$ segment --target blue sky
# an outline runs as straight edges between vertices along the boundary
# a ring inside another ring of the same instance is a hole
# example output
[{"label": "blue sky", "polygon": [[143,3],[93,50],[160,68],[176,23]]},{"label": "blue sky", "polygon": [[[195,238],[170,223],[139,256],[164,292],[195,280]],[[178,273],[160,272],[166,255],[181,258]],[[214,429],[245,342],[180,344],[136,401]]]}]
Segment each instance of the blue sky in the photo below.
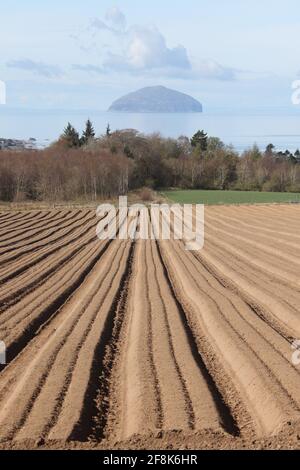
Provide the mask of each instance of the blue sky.
[{"label": "blue sky", "polygon": [[0,39],[3,44],[0,65],[0,79],[7,83],[7,105],[13,107],[63,109],[106,109],[114,98],[143,86],[160,84],[189,93],[203,102],[205,109],[239,107],[291,106],[291,82],[299,77],[300,65],[299,57],[300,43],[300,3],[295,0],[243,0],[154,0],[147,2],[124,0],[117,3],[109,1],[89,0],[82,1],[56,0],[47,3],[36,0],[12,0],[1,6],[1,24]]}]

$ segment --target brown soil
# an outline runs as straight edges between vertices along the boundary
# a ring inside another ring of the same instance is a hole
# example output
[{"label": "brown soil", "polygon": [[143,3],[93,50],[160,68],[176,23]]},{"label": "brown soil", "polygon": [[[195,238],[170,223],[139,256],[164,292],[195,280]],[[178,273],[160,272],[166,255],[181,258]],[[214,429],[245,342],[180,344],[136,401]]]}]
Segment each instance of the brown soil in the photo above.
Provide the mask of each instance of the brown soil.
[{"label": "brown soil", "polygon": [[187,252],[182,241],[98,241],[95,230],[98,221],[93,210],[79,208],[5,212],[0,213],[0,339],[7,345],[8,365],[0,371],[0,448],[95,449],[259,449],[300,448],[300,368],[292,364],[292,342],[300,337],[300,207],[287,205],[278,206],[210,207],[206,209],[205,248],[198,252]]}]

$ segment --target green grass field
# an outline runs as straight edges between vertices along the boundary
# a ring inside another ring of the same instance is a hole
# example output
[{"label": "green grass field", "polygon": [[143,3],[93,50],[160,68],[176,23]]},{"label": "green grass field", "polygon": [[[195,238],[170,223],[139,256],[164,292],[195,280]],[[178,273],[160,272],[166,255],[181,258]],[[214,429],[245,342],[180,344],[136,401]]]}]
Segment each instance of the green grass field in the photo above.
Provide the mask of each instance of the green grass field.
[{"label": "green grass field", "polygon": [[162,193],[164,197],[176,203],[185,204],[203,204],[208,205],[231,204],[247,204],[270,203],[300,202],[300,193],[286,193],[243,191],[239,191],[195,190],[174,190],[172,191],[166,191]]}]

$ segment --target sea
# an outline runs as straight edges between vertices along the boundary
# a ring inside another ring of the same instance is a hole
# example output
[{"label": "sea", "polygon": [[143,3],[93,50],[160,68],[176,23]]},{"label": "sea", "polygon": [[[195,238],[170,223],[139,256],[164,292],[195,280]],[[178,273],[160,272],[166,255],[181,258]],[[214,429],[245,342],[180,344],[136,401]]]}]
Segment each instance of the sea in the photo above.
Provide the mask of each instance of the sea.
[{"label": "sea", "polygon": [[182,135],[190,137],[199,129],[205,130],[209,136],[217,136],[227,144],[232,144],[239,153],[241,153],[255,144],[262,150],[271,142],[279,152],[287,150],[293,152],[300,147],[300,107],[245,109],[207,109],[203,113],[181,114],[157,114],[151,113],[145,114],[123,113],[92,110],[65,110],[17,109],[0,106],[0,138],[24,139],[35,138],[39,148],[45,147],[57,139],[69,121],[81,132],[87,119],[91,118],[98,136],[105,133],[108,122],[112,131],[118,129],[135,129],[143,133],[153,133],[157,132],[166,137],[178,137]]}]

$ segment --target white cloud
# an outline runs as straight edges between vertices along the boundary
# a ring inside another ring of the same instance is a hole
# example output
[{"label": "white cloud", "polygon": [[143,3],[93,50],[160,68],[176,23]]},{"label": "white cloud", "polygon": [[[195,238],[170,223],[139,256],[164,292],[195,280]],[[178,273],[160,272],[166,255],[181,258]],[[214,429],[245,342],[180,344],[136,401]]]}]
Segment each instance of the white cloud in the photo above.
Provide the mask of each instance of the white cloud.
[{"label": "white cloud", "polygon": [[234,80],[238,71],[234,69],[220,64],[212,59],[202,60],[199,65],[195,67],[194,72],[195,76],[206,78],[211,78],[221,80]]},{"label": "white cloud", "polygon": [[105,21],[99,18],[95,18],[91,19],[90,24],[88,29],[102,31],[107,31],[117,36],[121,35],[126,32],[126,18],[123,12],[117,7],[114,7],[106,11]]},{"label": "white cloud", "polygon": [[[102,63],[101,68],[90,64],[80,67],[81,71],[92,72],[115,72],[125,72],[132,75],[149,76],[161,76],[194,80],[198,79],[235,80],[238,70],[222,65],[211,59],[203,59],[196,62],[190,59],[187,49],[182,45],[171,47],[167,44],[166,37],[154,26],[143,26],[139,25],[126,28],[126,18],[124,14],[117,6],[106,12],[105,21],[95,17],[89,26],[95,41],[95,33],[104,35],[107,43],[107,35],[111,35],[110,48],[101,47]],[[91,49],[91,43],[85,50]],[[80,49],[84,49],[83,44]],[[96,47],[92,50],[96,51]]]},{"label": "white cloud", "polygon": [[62,74],[62,70],[57,66],[31,60],[32,59],[23,59],[19,60],[13,60],[6,63],[7,68],[14,68],[32,72],[38,75],[48,78],[59,78]]},{"label": "white cloud", "polygon": [[112,70],[117,70],[121,69],[131,71],[149,71],[155,69],[174,68],[190,70],[191,66],[186,49],[182,46],[178,46],[174,48],[169,48],[163,35],[159,32],[157,28],[151,27],[143,27],[137,26],[131,28],[128,34],[128,38],[125,50],[123,54],[116,54],[110,53],[104,63],[104,67],[108,68]]},{"label": "white cloud", "polygon": [[97,74],[101,74],[105,73],[105,70],[101,67],[95,65],[89,64],[73,64],[72,67],[73,70],[81,71],[85,72],[89,72]]},{"label": "white cloud", "polygon": [[104,30],[109,31],[113,33],[117,33],[119,31],[111,27],[102,20],[98,18],[94,18],[91,20],[90,27],[91,29],[102,30]]},{"label": "white cloud", "polygon": [[125,30],[126,28],[126,18],[123,12],[117,7],[113,7],[106,12],[106,16],[105,17],[108,23],[121,30]]}]

